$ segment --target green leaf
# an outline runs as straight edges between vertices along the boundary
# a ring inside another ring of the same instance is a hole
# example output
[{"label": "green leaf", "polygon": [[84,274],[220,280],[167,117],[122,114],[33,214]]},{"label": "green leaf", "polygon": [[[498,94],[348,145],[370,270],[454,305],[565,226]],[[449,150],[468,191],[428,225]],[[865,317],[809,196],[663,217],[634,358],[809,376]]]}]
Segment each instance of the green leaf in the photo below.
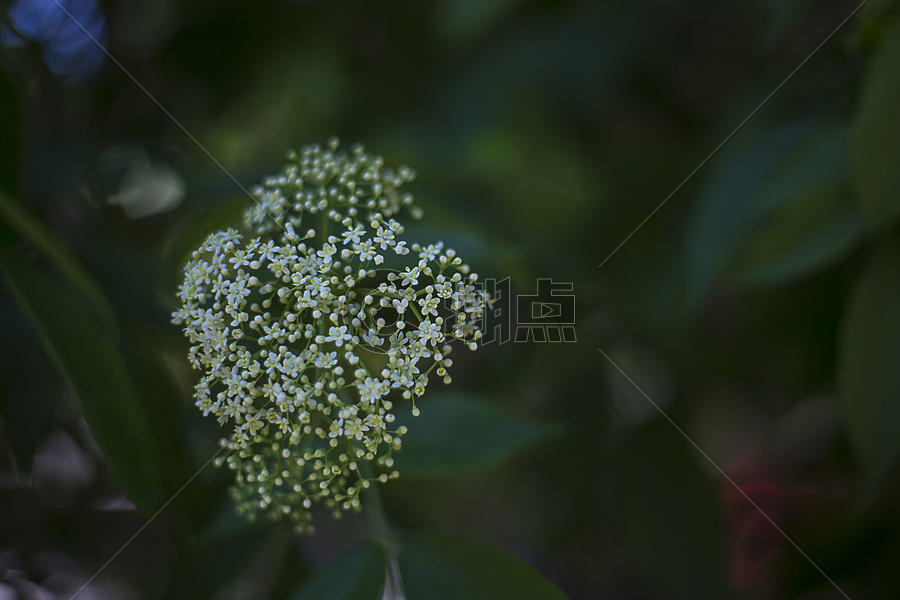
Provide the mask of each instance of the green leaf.
[{"label": "green leaf", "polygon": [[0,191],[0,218],[16,233],[23,239],[33,245],[89,301],[92,307],[109,331],[115,331],[117,326],[113,311],[103,293],[80,264],[54,238],[45,228],[16,202]]},{"label": "green leaf", "polygon": [[223,201],[200,207],[188,206],[194,207],[193,211],[181,209],[180,218],[173,223],[163,245],[168,258],[175,261],[178,265],[182,265],[189,259],[191,254],[212,231],[223,230],[241,223],[249,201],[245,195],[241,194],[230,197]]},{"label": "green leaf", "polygon": [[[463,598],[469,600],[485,599],[496,600],[528,598],[536,600],[549,599],[557,600],[566,598],[563,593],[534,569],[499,547],[441,533],[428,532],[408,536],[398,542],[394,542],[397,554],[395,568],[399,567],[399,580],[407,599],[425,598],[439,600]],[[360,545],[314,574],[291,596],[291,600],[316,600],[323,598],[338,600],[380,600],[383,596],[387,566],[387,557],[380,543],[370,541]]]},{"label": "green leaf", "polygon": [[769,130],[728,151],[702,191],[690,218],[688,230],[687,267],[688,290],[687,301],[689,306],[694,306],[704,298],[723,271],[733,259],[745,241],[759,225],[779,204],[782,199],[763,194],[763,184],[787,148],[796,142],[807,129],[806,123],[793,123]]},{"label": "green leaf", "polygon": [[685,598],[729,598],[727,582],[727,551],[724,519],[718,487],[721,481],[701,470],[699,461],[704,461],[688,443],[668,422],[658,419],[638,430],[610,456],[610,492],[613,502],[609,509],[616,517],[612,534],[619,536],[610,543],[621,549],[623,559],[630,561],[631,567],[648,585],[648,597]]},{"label": "green leaf", "polygon": [[512,11],[519,4],[521,0],[481,0],[477,2],[472,2],[468,0],[444,0],[439,5],[438,23],[443,35],[454,41],[466,41],[484,32]]},{"label": "green leaf", "polygon": [[729,278],[741,285],[766,285],[779,283],[826,266],[846,254],[865,233],[865,221],[858,204],[854,201],[847,182],[847,130],[841,126],[822,130],[792,152],[789,160],[763,193],[785,199],[761,224],[739,251],[734,263],[729,269]]},{"label": "green leaf", "polygon": [[57,402],[52,381],[46,378],[45,355],[29,324],[11,297],[4,297],[4,301],[0,303],[0,327],[6,343],[0,345],[0,433],[9,443],[15,459],[14,468],[20,473],[29,473],[36,450],[47,434],[56,427],[54,415]]},{"label": "green leaf", "polygon": [[514,415],[499,406],[459,392],[436,393],[419,404],[421,411],[420,417],[413,417],[404,411],[397,418],[398,423],[407,425],[409,431],[403,438],[403,448],[396,458],[399,469],[404,476],[439,475],[495,466],[518,451],[558,430],[556,426],[537,422]]},{"label": "green leaf", "polygon": [[326,598],[333,600],[381,600],[385,577],[385,559],[380,545],[369,540],[343,556],[329,563],[326,567],[314,574],[291,596],[291,600],[318,600]]},{"label": "green leaf", "polygon": [[0,131],[4,132],[0,140],[0,190],[14,195],[19,193],[21,187],[22,171],[22,154],[23,124],[21,116],[21,110],[20,87],[15,84],[8,73],[0,71]]},{"label": "green leaf", "polygon": [[688,305],[694,305],[702,299],[716,281],[724,279],[740,285],[776,284],[826,266],[848,252],[864,233],[863,217],[848,191],[849,170],[847,152],[848,129],[841,124],[805,121],[776,128],[732,153],[713,177],[700,199],[689,228],[688,274],[689,278]]},{"label": "green leaf", "polygon": [[180,340],[180,332],[170,324],[169,312],[163,304],[159,290],[167,287],[159,281],[158,264],[153,258],[131,246],[98,240],[80,245],[80,256],[100,287],[107,291],[110,302],[115,308],[121,331],[118,341],[120,354],[126,362],[141,404],[144,408],[161,453],[156,458],[166,479],[167,489],[175,490],[193,474],[184,437],[185,418],[194,414],[193,403],[179,387],[170,369],[164,364],[160,350],[166,347],[169,339]]},{"label": "green leaf", "polygon": [[730,276],[738,285],[747,286],[778,284],[825,267],[847,254],[865,233],[865,222],[862,213],[845,186],[826,185],[803,194],[770,218],[763,230],[754,236],[741,251],[734,266],[730,270]]},{"label": "green leaf", "polygon": [[879,478],[896,459],[900,450],[900,382],[900,279],[900,242],[890,242],[871,260],[855,285],[842,327],[838,374],[840,402],[850,443],[862,464],[869,479]]},{"label": "green leaf", "polygon": [[892,27],[885,32],[879,49],[871,61],[864,81],[861,102],[853,123],[850,148],[854,184],[856,193],[871,224],[881,228],[900,214],[900,118],[900,67],[900,19]]},{"label": "green leaf", "polygon": [[520,599],[564,599],[566,595],[534,569],[501,548],[445,534],[428,533],[415,535],[405,539],[399,554],[399,565],[406,596],[411,599],[426,598],[436,600],[454,599],[485,600]]},{"label": "green leaf", "polygon": [[761,44],[764,49],[771,49],[790,28],[801,17],[809,10],[810,0],[796,0],[792,2],[785,2],[781,0],[762,0],[761,4],[768,16],[768,23],[762,29]]},{"label": "green leaf", "polygon": [[36,329],[45,349],[58,369],[64,374],[77,396],[87,423],[126,490],[144,510],[155,508],[164,491],[157,461],[159,454],[146,417],[118,348],[109,338],[102,322],[96,318],[91,302],[84,297],[81,289],[67,284],[66,280],[29,265],[5,260],[2,264],[6,283]]}]

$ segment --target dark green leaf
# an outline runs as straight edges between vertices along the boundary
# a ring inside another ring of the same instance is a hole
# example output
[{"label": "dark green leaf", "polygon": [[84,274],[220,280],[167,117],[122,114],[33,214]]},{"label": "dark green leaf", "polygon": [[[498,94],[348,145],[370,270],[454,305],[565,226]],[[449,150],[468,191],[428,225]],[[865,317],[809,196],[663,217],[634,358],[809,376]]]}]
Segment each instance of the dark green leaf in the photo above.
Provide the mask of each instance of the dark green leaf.
[{"label": "dark green leaf", "polygon": [[900,243],[892,240],[878,255],[874,256],[856,284],[843,324],[838,372],[840,401],[850,442],[870,478],[878,478],[894,462],[900,451],[900,384],[900,280]]},{"label": "dark green leaf", "polygon": [[[35,385],[36,378],[41,377],[40,350],[17,309],[7,310],[7,299],[0,296],[0,328],[7,343],[0,347],[0,419],[0,436],[7,440],[15,461],[14,468],[23,474],[30,471],[35,449],[52,426],[54,401],[47,395],[45,386]],[[4,192],[14,196],[20,191],[22,174],[22,133],[19,89],[5,72],[0,71],[0,130],[3,134],[0,138],[0,203]],[[17,239],[16,233],[0,220],[0,249]]]},{"label": "dark green leaf", "polygon": [[192,404],[177,385],[170,370],[163,363],[160,349],[165,347],[169,336],[179,340],[179,330],[170,323],[169,312],[162,303],[158,289],[166,289],[159,281],[158,267],[150,257],[130,246],[102,241],[93,241],[81,246],[81,256],[102,289],[108,290],[109,298],[116,311],[122,333],[120,340],[120,352],[128,365],[140,402],[145,409],[161,453],[156,458],[165,476],[168,489],[175,490],[192,475],[182,434],[187,411],[194,411]]},{"label": "dark green leaf", "polygon": [[421,599],[443,600],[448,599],[488,600],[519,599],[564,599],[566,595],[534,569],[501,548],[444,534],[418,534],[407,538],[400,550],[399,561],[401,574],[406,596],[412,600]]},{"label": "dark green leaf", "polygon": [[863,215],[845,188],[840,186],[826,186],[801,195],[772,217],[763,230],[754,236],[742,250],[729,276],[739,285],[766,285],[777,284],[824,267],[839,259],[855,246],[865,231],[865,225]]},{"label": "dark green leaf", "polygon": [[829,128],[813,136],[800,148],[795,149],[782,171],[762,193],[786,199],[770,214],[740,250],[734,264],[729,270],[729,276],[739,284],[750,285],[778,283],[824,266],[844,255],[863,235],[865,227],[862,211],[853,199],[846,181],[847,167],[847,134],[845,128]]},{"label": "dark green leaf", "polygon": [[0,143],[0,190],[13,195],[18,194],[21,188],[22,154],[22,131],[20,89],[6,72],[0,71],[0,129],[3,133]]},{"label": "dark green leaf", "polygon": [[414,418],[404,411],[398,417],[397,422],[408,425],[409,431],[403,438],[403,449],[396,459],[402,475],[435,475],[494,466],[527,446],[540,440],[558,428],[519,417],[499,406],[459,392],[438,393],[420,403],[421,415]]},{"label": "dark green leaf", "polygon": [[880,48],[872,59],[864,83],[861,104],[854,120],[850,146],[853,178],[857,195],[871,224],[880,228],[900,213],[900,113],[897,109],[900,102],[900,20],[884,33]]},{"label": "dark green leaf", "polygon": [[108,330],[114,331],[116,327],[116,320],[107,299],[84,269],[54,238],[42,225],[13,200],[0,191],[0,217],[14,232],[41,252],[47,260],[67,278],[91,304],[93,309]]},{"label": "dark green leaf", "polygon": [[669,423],[657,419],[638,431],[611,456],[613,506],[611,510],[620,533],[623,556],[651,587],[665,592],[664,598],[727,598],[727,551],[725,542],[724,521],[717,487],[719,483],[701,470],[698,462],[703,460]]},{"label": "dark green leaf", "polygon": [[844,255],[864,233],[863,220],[848,191],[847,130],[841,125],[804,122],[778,128],[764,135],[745,150],[734,152],[702,196],[689,233],[689,303],[693,304],[702,299],[715,280],[722,278],[744,285],[774,284],[824,266]]},{"label": "dark green leaf", "polygon": [[164,247],[169,258],[180,265],[187,261],[192,253],[210,233],[239,225],[242,221],[242,216],[248,205],[249,199],[243,195],[234,195],[226,200],[209,206],[204,205],[196,207],[191,211],[182,208],[180,217],[172,227]]},{"label": "dark green leaf", "polygon": [[371,541],[362,544],[350,552],[330,563],[326,567],[314,574],[291,596],[291,600],[318,600],[322,599],[337,600],[381,600],[383,591],[385,576],[385,560],[380,545]]},{"label": "dark green leaf", "polygon": [[[496,600],[525,598],[534,599],[565,599],[561,591],[534,569],[501,548],[445,534],[425,533],[405,537],[398,546],[399,579],[406,597],[412,600],[423,598],[438,600],[464,598],[469,600],[482,599]],[[387,565],[385,553],[378,543],[369,541],[334,561],[312,576],[291,596],[292,600],[316,600],[323,598],[338,600],[377,600],[382,599]]]},{"label": "dark green leaf", "polygon": [[440,3],[439,24],[444,35],[455,41],[459,40],[465,41],[483,32],[514,9],[521,0],[482,0],[478,2],[471,2],[467,0],[445,0]]},{"label": "dark green leaf", "polygon": [[716,280],[732,260],[748,237],[784,198],[762,193],[765,181],[776,168],[777,160],[807,130],[807,125],[796,123],[770,130],[726,153],[701,195],[690,219],[688,234],[687,276],[688,280],[688,305],[695,305],[704,298]]},{"label": "dark green leaf", "polygon": [[791,2],[785,2],[781,0],[762,0],[761,4],[768,14],[769,22],[763,30],[762,47],[769,50],[785,33],[809,8],[810,0],[798,0]]},{"label": "dark green leaf", "polygon": [[81,289],[66,284],[66,280],[44,272],[32,266],[6,260],[3,264],[4,279],[17,301],[26,312],[39,335],[47,352],[59,370],[65,375],[76,394],[88,424],[123,485],[135,501],[146,510],[156,507],[164,491],[157,462],[158,452],[145,412],[138,401],[132,381],[117,347],[109,338],[102,322],[96,318],[91,303],[81,293]]},{"label": "dark green leaf", "polygon": [[54,427],[54,416],[57,399],[51,392],[54,384],[45,377],[45,355],[38,339],[33,333],[29,324],[15,304],[14,299],[0,292],[0,328],[7,343],[0,346],[0,434],[8,441],[16,459],[15,467],[21,474],[30,472],[35,450]]}]

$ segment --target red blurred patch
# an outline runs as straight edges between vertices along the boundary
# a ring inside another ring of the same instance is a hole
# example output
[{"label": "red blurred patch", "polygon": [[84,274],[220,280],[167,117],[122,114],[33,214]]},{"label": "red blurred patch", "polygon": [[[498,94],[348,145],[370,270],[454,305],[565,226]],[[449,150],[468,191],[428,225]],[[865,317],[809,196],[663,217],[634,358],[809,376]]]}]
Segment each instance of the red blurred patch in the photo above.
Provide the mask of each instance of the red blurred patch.
[{"label": "red blurred patch", "polygon": [[783,482],[780,471],[763,458],[762,451],[757,448],[744,454],[731,469],[729,474],[737,488],[725,481],[722,490],[723,511],[728,524],[730,559],[730,581],[735,590],[750,598],[770,598],[777,588],[778,558],[789,543],[779,529],[790,535],[789,528],[806,529],[810,522],[821,522],[831,511],[826,509],[833,504],[828,502],[821,486],[807,482]]},{"label": "red blurred patch", "polygon": [[722,490],[723,506],[728,525],[731,560],[730,573],[731,584],[737,590],[755,595],[764,594],[775,584],[774,558],[787,542],[773,524],[783,528],[787,492],[781,484],[765,481],[738,483],[740,491],[729,484]]}]

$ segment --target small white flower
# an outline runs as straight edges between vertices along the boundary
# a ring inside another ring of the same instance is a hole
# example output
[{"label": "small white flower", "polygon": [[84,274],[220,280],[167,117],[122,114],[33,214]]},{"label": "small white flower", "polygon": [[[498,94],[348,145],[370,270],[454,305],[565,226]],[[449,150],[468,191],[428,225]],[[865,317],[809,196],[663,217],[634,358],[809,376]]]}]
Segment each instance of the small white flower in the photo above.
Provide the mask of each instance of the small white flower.
[{"label": "small white flower", "polygon": [[418,283],[419,269],[417,266],[411,267],[406,267],[404,272],[401,275],[401,285],[406,286],[415,285]]},{"label": "small white flower", "polygon": [[370,377],[366,377],[365,380],[357,385],[361,400],[368,403],[373,404],[387,392],[384,385],[380,380],[376,380]]},{"label": "small white flower", "polygon": [[419,255],[420,258],[429,261],[433,261],[439,254],[443,246],[443,242],[437,242],[439,243],[429,245],[420,252]]},{"label": "small white flower", "polygon": [[428,320],[424,320],[419,325],[418,332],[425,344],[429,342],[434,343],[442,341],[443,336],[438,325]]},{"label": "small white flower", "polygon": [[365,234],[365,230],[362,225],[358,224],[356,226],[342,233],[342,237],[344,238],[344,244],[346,245],[352,243],[354,244],[354,249],[359,243],[360,245],[361,237]]},{"label": "small white flower", "polygon": [[403,314],[408,306],[409,303],[407,298],[403,297],[405,298],[399,299],[393,299],[392,304],[398,313],[399,314]]},{"label": "small white flower", "polygon": [[395,244],[394,240],[395,238],[394,232],[389,228],[379,227],[377,230],[376,235],[373,239],[373,241],[381,250],[385,250]]},{"label": "small white flower", "polygon": [[322,248],[316,252],[316,255],[321,258],[324,264],[329,264],[332,262],[334,254],[337,252],[336,246],[330,243],[325,243]]},{"label": "small white flower", "polygon": [[322,369],[329,369],[333,367],[337,364],[337,352],[334,351],[330,353],[323,353],[318,355],[315,360],[315,366]]},{"label": "small white flower", "polygon": [[437,316],[438,312],[437,311],[440,301],[431,294],[427,294],[427,295],[417,301],[422,311],[422,315],[426,317],[430,315]]},{"label": "small white flower", "polygon": [[324,337],[326,341],[332,342],[339,347],[343,345],[345,341],[349,341],[353,336],[348,332],[348,328],[346,325],[342,325],[338,327],[334,326],[330,327],[328,336]]}]

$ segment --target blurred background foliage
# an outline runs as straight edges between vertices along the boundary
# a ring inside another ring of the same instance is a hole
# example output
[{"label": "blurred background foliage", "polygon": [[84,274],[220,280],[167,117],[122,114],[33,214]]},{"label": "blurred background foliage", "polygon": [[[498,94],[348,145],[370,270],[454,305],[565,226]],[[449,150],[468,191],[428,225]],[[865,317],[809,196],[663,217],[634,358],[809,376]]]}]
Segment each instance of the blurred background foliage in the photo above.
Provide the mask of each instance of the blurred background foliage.
[{"label": "blurred background foliage", "polygon": [[[385,512],[399,540],[393,553],[409,598],[514,597],[629,598],[836,598],[841,596],[741,495],[749,495],[852,599],[900,597],[900,467],[900,10],[893,0],[871,0],[777,94],[606,263],[608,255],[857,4],[848,1],[504,0],[377,3],[293,1],[60,0],[91,34],[245,186],[278,169],[284,150],[337,134],[420,172],[414,190],[427,216],[409,231],[413,239],[443,238],[485,276],[510,277],[515,291],[532,294],[537,276],[575,282],[578,344],[509,344],[460,355],[452,393],[431,393],[398,461],[403,477],[382,488]],[[215,452],[216,429],[193,408],[183,339],[168,320],[183,258],[209,231],[233,222],[248,201],[239,187],[50,0],[0,1],[0,399],[0,598],[69,597]],[[318,534],[298,539],[277,525],[244,523],[233,514],[225,493],[229,474],[205,468],[90,587],[82,598],[378,598],[385,580],[384,547],[370,542],[364,517],[317,518]],[[738,483],[734,489],[605,361],[600,347]]]}]

